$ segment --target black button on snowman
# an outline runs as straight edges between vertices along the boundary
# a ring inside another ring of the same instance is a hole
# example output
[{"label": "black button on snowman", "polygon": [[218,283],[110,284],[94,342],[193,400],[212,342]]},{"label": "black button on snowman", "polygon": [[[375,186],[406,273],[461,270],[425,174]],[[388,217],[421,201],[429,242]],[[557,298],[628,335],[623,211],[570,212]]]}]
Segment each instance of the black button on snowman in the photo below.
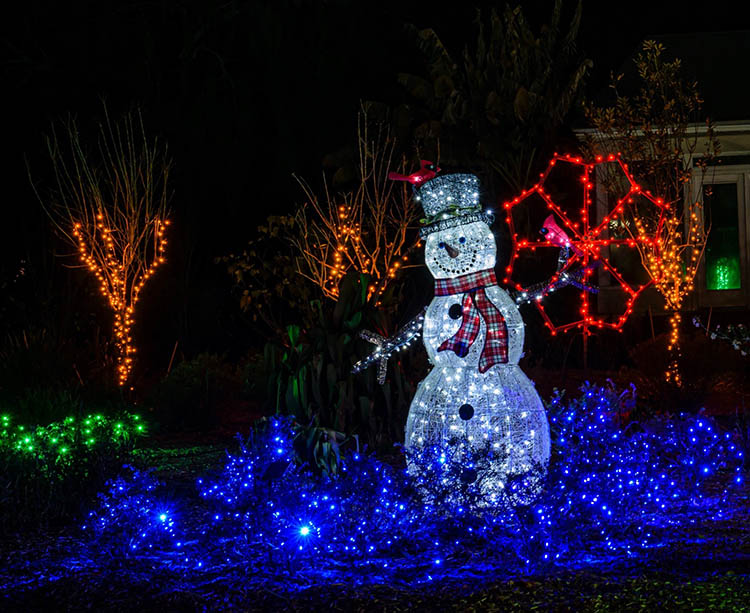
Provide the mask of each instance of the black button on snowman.
[{"label": "black button on snowman", "polygon": [[474,410],[473,406],[467,403],[462,405],[459,409],[459,416],[464,420],[468,420],[472,418],[474,414]]},{"label": "black button on snowman", "polygon": [[450,318],[456,320],[454,319],[459,319],[462,315],[462,308],[460,304],[456,303],[449,308],[448,314]]},{"label": "black button on snowman", "polygon": [[457,445],[458,453],[474,459],[455,474],[456,484],[476,484],[488,504],[500,501],[509,479],[525,475],[540,475],[550,458],[549,427],[542,403],[532,383],[518,365],[524,338],[523,321],[514,301],[497,283],[495,276],[496,243],[489,226],[493,216],[480,208],[478,177],[468,174],[452,174],[433,178],[423,183],[415,192],[430,222],[423,230],[426,264],[436,281],[436,293],[426,310],[423,326],[423,341],[433,368],[419,386],[411,404],[406,426],[405,445],[411,453],[432,446]]}]

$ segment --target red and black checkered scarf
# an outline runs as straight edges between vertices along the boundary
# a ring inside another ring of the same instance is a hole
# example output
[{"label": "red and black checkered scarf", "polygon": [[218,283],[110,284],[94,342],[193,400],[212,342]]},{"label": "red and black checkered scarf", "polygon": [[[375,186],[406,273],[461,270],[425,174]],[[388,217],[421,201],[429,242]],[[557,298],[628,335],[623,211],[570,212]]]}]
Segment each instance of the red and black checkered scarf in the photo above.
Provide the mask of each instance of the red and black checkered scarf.
[{"label": "red and black checkered scarf", "polygon": [[493,270],[489,269],[449,279],[436,279],[435,295],[440,296],[462,294],[462,317],[461,326],[454,336],[439,345],[438,351],[452,350],[460,357],[466,357],[480,330],[480,314],[486,324],[486,336],[479,363],[479,371],[483,373],[490,369],[495,364],[508,362],[508,339],[507,326],[501,313],[486,295],[485,287],[498,284]]}]

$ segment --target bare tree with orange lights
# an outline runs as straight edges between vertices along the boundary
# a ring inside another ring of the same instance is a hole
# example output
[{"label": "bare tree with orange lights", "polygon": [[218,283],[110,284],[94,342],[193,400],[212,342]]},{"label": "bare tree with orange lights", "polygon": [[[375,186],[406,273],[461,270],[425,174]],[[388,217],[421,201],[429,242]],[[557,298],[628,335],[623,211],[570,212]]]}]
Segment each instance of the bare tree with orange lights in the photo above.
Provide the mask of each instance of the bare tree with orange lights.
[{"label": "bare tree with orange lights", "polygon": [[418,217],[418,210],[405,183],[388,180],[389,171],[402,171],[406,163],[395,161],[395,141],[386,125],[380,124],[373,127],[364,110],[359,116],[358,137],[359,156],[358,183],[354,190],[343,194],[332,195],[326,183],[322,199],[317,196],[307,182],[297,178],[308,200],[306,205],[298,209],[295,216],[296,231],[289,238],[297,253],[297,271],[319,287],[325,296],[334,299],[338,296],[339,283],[347,272],[354,271],[366,274],[373,280],[368,288],[368,300],[379,298],[401,269],[410,267],[409,256],[412,249],[420,245],[414,231]]},{"label": "bare tree with orange lights", "polygon": [[168,224],[168,179],[171,163],[165,147],[156,139],[148,140],[140,113],[128,113],[118,120],[111,120],[105,106],[104,121],[98,125],[97,147],[87,148],[80,135],[76,121],[70,116],[63,125],[63,134],[60,139],[55,128],[47,142],[55,177],[55,192],[51,204],[44,206],[64,240],[74,247],[81,267],[85,268],[96,278],[101,293],[114,315],[113,329],[117,363],[117,378],[120,386],[125,386],[131,373],[135,349],[131,333],[135,320],[136,305],[145,284],[165,261],[166,239],[164,235]]},{"label": "bare tree with orange lights", "polygon": [[[635,239],[641,261],[670,314],[668,349],[672,356],[665,378],[681,386],[679,359],[680,355],[679,334],[681,319],[680,311],[686,296],[692,292],[710,228],[704,222],[701,195],[706,174],[720,152],[720,146],[709,120],[699,127],[703,101],[696,82],[686,82],[682,76],[680,59],[667,61],[663,45],[654,41],[645,41],[635,61],[640,86],[633,95],[623,95],[618,88],[623,75],[613,77],[611,85],[615,98],[614,106],[598,107],[591,103],[584,104],[585,115],[593,128],[584,142],[588,153],[595,155],[620,152],[642,184],[654,194],[663,198],[668,207],[664,222],[659,227],[654,208],[632,209],[633,213],[621,220],[614,232],[621,232]],[[611,191],[621,189],[619,175],[605,173],[600,177]],[[653,235],[654,241],[640,240]]]}]

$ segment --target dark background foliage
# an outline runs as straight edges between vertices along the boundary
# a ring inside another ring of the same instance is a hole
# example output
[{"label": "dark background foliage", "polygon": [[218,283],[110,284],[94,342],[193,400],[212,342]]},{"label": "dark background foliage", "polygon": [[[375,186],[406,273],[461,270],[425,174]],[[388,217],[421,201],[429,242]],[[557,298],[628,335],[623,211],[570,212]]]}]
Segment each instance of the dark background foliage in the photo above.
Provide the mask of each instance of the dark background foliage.
[{"label": "dark background foliage", "polygon": [[[165,141],[174,160],[172,214],[167,263],[143,294],[134,335],[139,350],[134,382],[155,432],[140,455],[132,455],[132,440],[115,446],[104,438],[92,448],[78,440],[69,466],[48,449],[28,456],[7,447],[0,458],[6,498],[0,499],[0,518],[5,529],[65,522],[80,515],[102,483],[126,459],[170,468],[179,488],[193,488],[194,472],[224,461],[224,448],[158,449],[162,443],[215,429],[218,422],[235,432],[263,411],[283,410],[299,420],[294,454],[319,474],[337,471],[340,447],[388,450],[400,436],[412,391],[426,369],[425,353],[416,351],[390,363],[389,386],[377,386],[373,369],[355,379],[348,367],[370,347],[355,336],[357,325],[391,332],[420,310],[432,293],[432,280],[425,270],[418,271],[384,309],[369,311],[353,285],[339,302],[302,312],[314,292],[299,282],[299,301],[273,313],[284,332],[268,343],[239,306],[233,281],[221,256],[244,251],[268,216],[289,214],[304,198],[292,174],[306,178],[319,194],[322,171],[332,179],[351,159],[361,101],[374,101],[392,109],[410,107],[412,123],[427,121],[441,106],[419,105],[399,74],[430,78],[430,62],[414,33],[432,27],[453,59],[477,41],[477,11],[486,24],[493,8],[504,15],[504,4],[483,0],[447,4],[392,0],[139,0],[64,3],[32,0],[7,4],[0,18],[0,161],[4,188],[0,197],[0,409],[37,424],[79,414],[91,404],[106,415],[123,405],[114,385],[110,317],[90,277],[78,269],[43,212],[31,182],[44,198],[52,183],[44,136],[70,113],[77,118],[85,140],[94,134],[105,101],[113,116],[139,107],[148,133]],[[682,3],[637,0],[621,5],[584,0],[573,66],[588,57],[593,65],[586,81],[589,96],[606,89],[610,70],[620,70],[648,34],[748,28],[735,2],[714,3],[695,12]],[[657,340],[631,348],[633,338],[649,336],[646,321],[633,319],[615,345],[602,335],[590,343],[590,361],[609,370],[629,361],[639,367],[623,375],[635,382],[643,400],[628,417],[664,412],[665,405],[697,409],[709,393],[731,408],[747,378],[726,379],[724,365],[747,375],[746,360],[697,331],[685,345],[693,360],[688,393],[677,399],[666,397],[663,387],[649,385],[663,373]],[[746,32],[703,38],[726,64],[705,65],[702,46],[675,39],[674,52],[705,70],[706,109],[716,119],[739,119],[748,85],[733,74],[732,53],[749,45]],[[535,312],[527,309],[527,356],[523,366],[547,398],[558,381],[549,368],[580,352],[580,337],[551,341]],[[486,179],[496,152],[463,161],[474,139],[465,132],[445,170],[477,170]],[[539,138],[546,149],[571,146],[572,115],[560,131],[533,126],[512,135],[522,146],[526,133]],[[532,32],[542,32],[555,4],[547,0],[513,0],[511,10],[520,4]],[[117,557],[115,573],[93,570],[91,584],[106,584],[109,605],[112,585],[128,585]],[[41,599],[73,602],[88,581],[55,582],[66,594]],[[732,83],[730,115],[715,114],[721,84]],[[157,586],[164,599],[163,583],[149,575],[149,586],[127,587],[128,600]],[[562,0],[561,28],[575,20],[577,2]],[[745,451],[750,439],[747,413],[728,416],[740,425]],[[270,288],[281,271],[267,264],[261,275]],[[0,558],[17,561],[19,554],[4,548]],[[265,248],[284,250],[282,240]],[[504,134],[502,122],[490,129]]]},{"label": "dark background foliage", "polygon": [[[2,97],[3,238],[0,248],[0,335],[34,333],[62,355],[67,350],[85,384],[102,377],[101,366],[111,359],[101,337],[108,317],[87,276],[69,268],[62,244],[52,232],[31,187],[26,166],[43,195],[50,182],[44,140],[52,124],[71,112],[88,131],[101,113],[101,97],[115,114],[140,105],[148,131],[167,140],[175,164],[172,205],[174,210],[167,264],[144,294],[135,335],[140,350],[137,377],[147,381],[163,376],[177,342],[177,360],[207,351],[238,356],[257,341],[244,324],[230,291],[231,280],[214,258],[241,248],[270,212],[289,211],[303,199],[291,173],[315,179],[324,167],[333,170],[346,156],[345,145],[352,142],[360,100],[375,100],[394,106],[411,100],[396,78],[398,73],[425,74],[427,68],[408,26],[433,28],[456,57],[476,36],[476,9],[486,16],[499,3],[480,1],[447,5],[392,1],[302,0],[204,2],[153,0],[104,3],[85,0],[73,3],[28,2],[5,5],[0,32],[0,78],[4,93]],[[593,91],[605,84],[610,69],[620,66],[647,32],[696,30],[696,15],[673,3],[657,7],[642,1],[616,7],[585,1],[577,47],[594,61],[589,86]],[[701,26],[714,30],[742,27],[733,7],[714,5]],[[525,16],[536,31],[549,17],[553,3],[534,0],[521,3]],[[577,4],[564,1],[563,25],[571,20]]]}]

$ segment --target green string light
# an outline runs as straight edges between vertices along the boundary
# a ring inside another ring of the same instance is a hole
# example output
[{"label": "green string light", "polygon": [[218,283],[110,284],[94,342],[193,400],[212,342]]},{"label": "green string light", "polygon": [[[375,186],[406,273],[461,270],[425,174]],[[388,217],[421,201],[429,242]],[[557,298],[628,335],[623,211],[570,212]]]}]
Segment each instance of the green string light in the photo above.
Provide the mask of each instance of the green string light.
[{"label": "green string light", "polygon": [[0,453],[20,452],[26,454],[34,454],[38,458],[67,456],[71,450],[82,443],[88,449],[97,444],[119,447],[126,445],[136,437],[145,434],[146,428],[139,416],[130,414],[121,415],[116,418],[106,417],[100,414],[90,415],[79,421],[73,416],[69,416],[62,420],[45,426],[29,427],[18,425],[12,429],[13,416],[4,413],[0,418]]}]

